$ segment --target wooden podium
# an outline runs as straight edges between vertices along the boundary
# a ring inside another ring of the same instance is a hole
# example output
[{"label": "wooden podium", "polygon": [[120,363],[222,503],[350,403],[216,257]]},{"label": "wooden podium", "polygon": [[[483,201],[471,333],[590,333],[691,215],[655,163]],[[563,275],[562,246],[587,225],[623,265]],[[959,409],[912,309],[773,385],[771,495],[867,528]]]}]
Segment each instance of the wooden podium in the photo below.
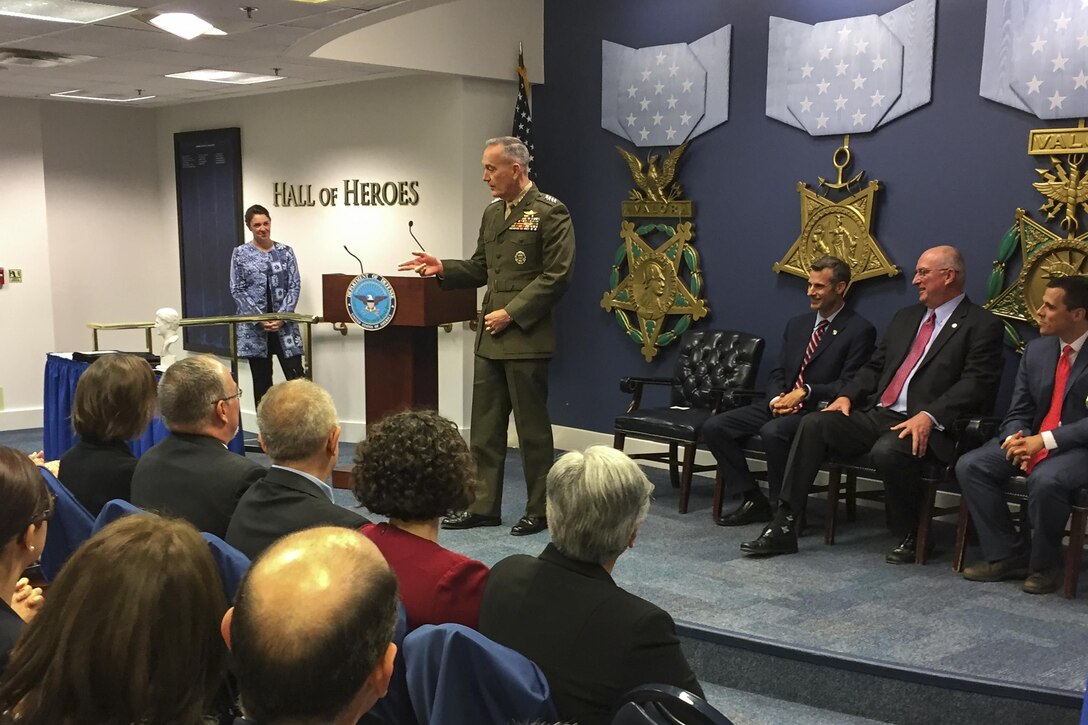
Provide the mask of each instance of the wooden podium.
[{"label": "wooden podium", "polygon": [[[444,291],[439,288],[437,279],[414,276],[387,276],[397,296],[395,315],[390,324],[382,330],[364,333],[365,416],[368,425],[391,413],[414,408],[436,409],[438,402],[438,364],[436,327],[443,324],[476,319],[476,289]],[[326,274],[322,276],[324,321],[354,324],[347,312],[345,301],[347,288],[356,276],[348,274]]]}]

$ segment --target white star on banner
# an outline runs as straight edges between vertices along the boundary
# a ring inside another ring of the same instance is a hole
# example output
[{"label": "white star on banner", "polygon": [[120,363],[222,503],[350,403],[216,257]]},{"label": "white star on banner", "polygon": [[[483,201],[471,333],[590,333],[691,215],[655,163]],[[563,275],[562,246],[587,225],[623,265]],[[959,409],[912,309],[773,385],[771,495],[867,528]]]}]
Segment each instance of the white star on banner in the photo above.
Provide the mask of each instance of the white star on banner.
[{"label": "white star on banner", "polygon": [[1023,15],[1009,35],[1007,50],[1009,55],[1007,87],[1027,110],[1042,119],[1068,119],[1088,115],[1088,86],[1078,84],[1088,56],[1088,15],[1077,0],[1032,0],[1024,4]]},{"label": "white star on banner", "polygon": [[1034,75],[1031,80],[1026,83],[1028,90],[1028,94],[1034,93],[1038,93],[1043,82]]},{"label": "white star on banner", "polygon": [[666,131],[667,140],[674,140],[676,134],[676,130],[670,126]]},{"label": "white star on banner", "polygon": [[1057,72],[1059,70],[1065,70],[1065,65],[1068,59],[1063,56],[1059,53],[1056,57],[1052,59],[1053,67],[1053,72]]},{"label": "white star on banner", "polygon": [[840,63],[835,66],[836,70],[836,76],[845,76],[849,66],[846,62],[840,61]]},{"label": "white star on banner", "polygon": [[1066,17],[1064,12],[1062,12],[1061,16],[1054,19],[1055,29],[1059,31],[1066,30],[1072,18]]},{"label": "white star on banner", "polygon": [[665,87],[663,83],[658,82],[658,83],[654,85],[655,93],[655,95],[660,95],[664,89],[664,87]]},{"label": "white star on banner", "polygon": [[844,25],[838,32],[839,37],[841,42],[845,42],[851,33],[851,29],[848,25]]},{"label": "white star on banner", "polygon": [[854,88],[855,90],[863,88],[867,78],[864,77],[863,78],[859,72],[856,77],[851,80],[854,84]]},{"label": "white star on banner", "polygon": [[629,127],[630,126],[634,126],[635,123],[637,119],[633,114],[629,114],[626,118]]},{"label": "white star on banner", "polygon": [[633,85],[628,88],[627,87],[628,96],[629,98],[633,98],[636,94],[638,89]]},{"label": "white star on banner", "polygon": [[827,80],[821,79],[820,83],[816,84],[819,90],[818,95],[822,95],[826,93],[830,85],[831,84],[825,81]]},{"label": "white star on banner", "polygon": [[[674,145],[684,140],[705,112],[706,92],[706,71],[688,45],[679,43],[635,50],[619,80],[621,90],[617,95],[616,116],[622,130],[631,141],[639,146]],[[681,125],[681,114],[686,114],[689,123]],[[666,132],[668,128],[674,129],[671,135]],[[677,133],[677,128],[683,128],[683,132]]]},{"label": "white star on banner", "polygon": [[669,109],[675,109],[678,99],[674,95],[670,95],[670,97],[666,100]]},{"label": "white star on banner", "polygon": [[674,63],[669,68],[669,76],[674,77],[679,70],[679,66]]},{"label": "white star on banner", "polygon": [[806,63],[805,65],[801,67],[802,74],[802,78],[807,78],[811,77],[811,74],[814,69],[814,67]]},{"label": "white star on banner", "polygon": [[855,112],[852,117],[855,125],[862,125],[867,114],[863,113],[860,109]]},{"label": "white star on banner", "polygon": [[646,81],[650,79],[651,74],[650,70],[647,69],[642,71],[641,76],[642,74],[642,81]]},{"label": "white star on banner", "polygon": [[680,115],[681,123],[683,125],[688,125],[691,119],[691,115],[685,112]]},{"label": "white star on banner", "polygon": [[640,131],[640,136],[643,141],[647,140],[650,132],[644,126]]},{"label": "white star on banner", "polygon": [[693,85],[693,82],[690,80],[685,80],[682,84],[682,93],[686,93],[690,92]]},{"label": "white star on banner", "polygon": [[855,55],[859,55],[866,52],[870,41],[863,39],[859,39],[855,44]]},{"label": "white star on banner", "polygon": [[664,118],[659,112],[654,114],[651,118],[652,118],[655,126],[659,126],[661,124],[661,120]]},{"label": "white star on banner", "polygon": [[1056,90],[1053,96],[1049,97],[1050,107],[1051,109],[1056,108],[1061,109],[1063,103],[1066,98],[1065,96],[1061,96]]},{"label": "white star on banner", "polygon": [[880,93],[877,89],[870,98],[872,102],[871,107],[882,106],[882,103],[885,96]]},{"label": "white star on banner", "polygon": [[825,128],[829,119],[826,115],[822,114],[816,118],[817,124],[817,128]]},{"label": "white star on banner", "polygon": [[887,60],[878,54],[878,55],[871,60],[873,65],[872,69],[873,71],[882,70]]},{"label": "white star on banner", "polygon": [[819,60],[824,60],[829,58],[832,48],[826,46],[819,49]]},{"label": "white star on banner", "polygon": [[1088,31],[1086,31],[1077,37],[1077,50],[1088,47]]},{"label": "white star on banner", "polygon": [[806,96],[800,103],[803,112],[809,112],[813,104]]},{"label": "white star on banner", "polygon": [[1077,76],[1073,77],[1075,84],[1074,89],[1084,88],[1088,89],[1088,75],[1085,74],[1082,68],[1080,72]]},{"label": "white star on banner", "polygon": [[848,99],[847,99],[840,94],[835,100],[834,98],[835,106],[835,110],[841,110],[845,108],[846,103]]},{"label": "white star on banner", "polygon": [[1047,42],[1046,40],[1037,35],[1035,40],[1030,43],[1032,50],[1032,54],[1042,53],[1044,49]]},{"label": "white star on banner", "polygon": [[667,56],[664,52],[660,52],[656,57],[657,64],[659,65],[663,64]]},{"label": "white star on banner", "polygon": [[641,110],[646,111],[644,110],[648,110],[650,103],[648,99],[644,97],[640,102]]}]

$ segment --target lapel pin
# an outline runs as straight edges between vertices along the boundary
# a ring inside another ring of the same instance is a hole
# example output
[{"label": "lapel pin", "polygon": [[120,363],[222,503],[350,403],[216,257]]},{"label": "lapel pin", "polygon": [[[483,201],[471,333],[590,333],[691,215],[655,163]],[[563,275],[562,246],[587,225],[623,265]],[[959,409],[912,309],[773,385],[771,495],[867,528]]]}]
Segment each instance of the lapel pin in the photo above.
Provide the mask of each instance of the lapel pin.
[{"label": "lapel pin", "polygon": [[838,330],[836,329],[837,330],[832,330],[832,335],[835,336],[838,334]]},{"label": "lapel pin", "polygon": [[958,327],[958,323],[952,323],[951,327],[954,329],[955,329]]}]

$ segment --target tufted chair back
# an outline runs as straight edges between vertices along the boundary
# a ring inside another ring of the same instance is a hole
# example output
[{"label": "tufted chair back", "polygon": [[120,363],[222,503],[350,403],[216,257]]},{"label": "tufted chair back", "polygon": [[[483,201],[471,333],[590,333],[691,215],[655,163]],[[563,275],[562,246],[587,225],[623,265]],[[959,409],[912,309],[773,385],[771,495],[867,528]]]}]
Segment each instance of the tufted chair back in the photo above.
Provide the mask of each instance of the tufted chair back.
[{"label": "tufted chair back", "polygon": [[672,388],[671,405],[709,408],[714,405],[714,397],[711,392],[711,388],[753,388],[765,341],[761,338],[747,333],[729,330],[690,330],[681,337],[679,355],[674,373],[674,383]]}]

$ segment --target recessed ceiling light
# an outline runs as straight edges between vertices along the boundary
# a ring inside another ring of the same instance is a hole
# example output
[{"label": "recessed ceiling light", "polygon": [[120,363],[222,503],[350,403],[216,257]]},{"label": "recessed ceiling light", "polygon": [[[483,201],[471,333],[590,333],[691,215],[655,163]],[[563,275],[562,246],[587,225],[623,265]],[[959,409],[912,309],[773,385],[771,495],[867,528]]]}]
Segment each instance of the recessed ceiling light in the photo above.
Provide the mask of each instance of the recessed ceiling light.
[{"label": "recessed ceiling light", "polygon": [[271,76],[225,70],[209,69],[202,69],[193,71],[172,74],[168,74],[164,77],[180,79],[232,84],[251,84],[275,81],[283,79],[283,76]]},{"label": "recessed ceiling light", "polygon": [[311,4],[319,4],[329,1],[327,0],[292,0],[296,2]]},{"label": "recessed ceiling light", "polygon": [[50,96],[55,97],[74,99],[121,103],[135,102],[149,100],[155,98],[155,96],[146,96],[142,95],[128,96],[121,94],[110,93],[98,95],[86,95],[82,89],[68,91],[55,93],[51,93]]},{"label": "recessed ceiling light", "polygon": [[0,15],[48,21],[82,24],[92,23],[132,12],[137,8],[122,6],[106,5],[75,0],[0,0]]},{"label": "recessed ceiling light", "polygon": [[226,33],[220,30],[201,18],[190,13],[164,13],[149,19],[148,22],[156,27],[185,39],[190,40],[201,35],[226,35]]}]

